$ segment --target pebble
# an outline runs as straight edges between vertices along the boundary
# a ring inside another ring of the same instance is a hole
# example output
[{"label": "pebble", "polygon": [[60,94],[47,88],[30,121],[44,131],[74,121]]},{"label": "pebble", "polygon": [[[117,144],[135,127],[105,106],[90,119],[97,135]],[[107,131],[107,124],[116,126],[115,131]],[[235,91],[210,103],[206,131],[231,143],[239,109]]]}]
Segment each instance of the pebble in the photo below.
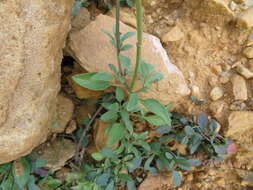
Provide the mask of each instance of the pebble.
[{"label": "pebble", "polygon": [[222,88],[218,87],[214,87],[211,92],[210,95],[212,100],[215,101],[223,97],[224,93]]},{"label": "pebble", "polygon": [[236,68],[237,72],[243,76],[247,79],[249,79],[253,78],[253,72],[252,72],[248,69],[242,65],[238,65]]},{"label": "pebble", "polygon": [[240,100],[244,101],[248,99],[247,88],[246,82],[244,78],[239,75],[236,75],[236,74],[232,77],[233,91],[233,92],[235,100]]},{"label": "pebble", "polygon": [[249,47],[246,47],[243,51],[243,55],[248,58],[251,59],[253,58],[253,46]]},{"label": "pebble", "polygon": [[219,77],[221,78],[219,79],[222,84],[225,84],[229,82],[229,77],[225,76],[221,76],[223,77]]},{"label": "pebble", "polygon": [[164,35],[163,34],[162,41],[164,43],[170,42],[177,41],[181,40],[184,36],[184,34],[182,30],[177,26],[176,26],[172,28],[169,32]]}]

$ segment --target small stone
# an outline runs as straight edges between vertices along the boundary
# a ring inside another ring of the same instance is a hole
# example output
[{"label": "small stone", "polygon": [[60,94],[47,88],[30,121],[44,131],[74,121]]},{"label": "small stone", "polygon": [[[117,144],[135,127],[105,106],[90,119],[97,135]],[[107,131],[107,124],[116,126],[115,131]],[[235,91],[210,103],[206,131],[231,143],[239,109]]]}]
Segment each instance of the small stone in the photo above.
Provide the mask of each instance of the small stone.
[{"label": "small stone", "polygon": [[74,105],[72,101],[68,98],[64,97],[63,95],[59,95],[57,98],[57,111],[58,117],[57,124],[59,125],[54,125],[52,128],[52,133],[63,133],[65,129],[67,124],[70,120],[73,114],[74,109]]},{"label": "small stone", "polygon": [[218,87],[214,87],[211,92],[210,95],[212,100],[215,101],[223,97],[224,93],[222,88]]},{"label": "small stone", "polygon": [[218,78],[216,77],[210,77],[208,81],[211,86],[216,86],[218,82]]},{"label": "small stone", "polygon": [[77,124],[75,120],[71,120],[69,123],[68,127],[66,129],[66,134],[70,134],[74,132],[77,128]]},{"label": "small stone", "polygon": [[218,74],[222,72],[222,68],[221,65],[215,65],[217,64],[213,65],[212,64],[212,68],[215,73]]},{"label": "small stone", "polygon": [[219,77],[221,78],[219,79],[222,84],[225,84],[229,82],[229,77],[225,76],[221,76],[223,77]]},{"label": "small stone", "polygon": [[252,27],[253,27],[253,7],[251,7],[247,9],[240,14],[237,20],[237,26],[239,26],[241,28],[248,29]]},{"label": "small stone", "polygon": [[248,69],[242,65],[238,65],[236,68],[237,72],[243,76],[247,79],[249,79],[253,78],[253,72],[252,72]]},{"label": "small stone", "polygon": [[191,95],[197,98],[201,98],[200,90],[198,86],[194,85],[192,87]]},{"label": "small stone", "polygon": [[248,99],[247,89],[246,82],[243,77],[242,77],[238,75],[234,75],[232,78],[233,90],[233,92],[235,100],[240,100],[244,101]]},{"label": "small stone", "polygon": [[243,55],[248,58],[251,59],[253,58],[253,46],[249,47],[246,47],[243,52]]},{"label": "small stone", "polygon": [[184,34],[182,30],[177,26],[174,27],[167,33],[162,37],[162,42],[165,43],[170,42],[177,41],[181,40],[184,36]]},{"label": "small stone", "polygon": [[253,46],[253,34],[251,34],[248,36],[248,40],[246,46]]}]

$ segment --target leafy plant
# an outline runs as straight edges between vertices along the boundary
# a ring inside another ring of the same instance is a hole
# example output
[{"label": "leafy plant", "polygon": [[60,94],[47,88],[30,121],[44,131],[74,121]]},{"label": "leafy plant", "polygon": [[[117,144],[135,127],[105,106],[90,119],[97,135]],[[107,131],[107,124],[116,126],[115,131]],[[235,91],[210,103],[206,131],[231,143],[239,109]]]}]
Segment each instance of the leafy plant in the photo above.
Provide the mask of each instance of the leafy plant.
[{"label": "leafy plant", "polygon": [[[172,173],[174,185],[181,186],[181,175],[180,170],[189,170],[194,166],[198,166],[202,163],[198,160],[184,157],[177,151],[172,151],[169,145],[171,143],[179,143],[187,145],[190,154],[196,153],[202,146],[213,157],[221,158],[226,154],[226,150],[229,143],[226,139],[217,134],[215,121],[209,121],[206,115],[202,114],[198,116],[197,123],[186,118],[173,114],[169,113],[168,108],[155,99],[142,99],[140,93],[146,93],[152,88],[153,84],[158,82],[163,79],[163,75],[155,70],[154,66],[142,60],[142,0],[136,0],[137,39],[136,62],[133,69],[130,58],[121,53],[132,48],[132,44],[125,44],[126,39],[131,37],[135,34],[131,31],[124,34],[120,34],[119,16],[120,18],[120,0],[116,0],[116,24],[112,31],[101,30],[110,38],[111,45],[114,46],[117,52],[117,60],[118,66],[110,65],[111,73],[86,73],[73,76],[73,80],[80,85],[91,90],[104,90],[110,87],[114,87],[115,91],[110,94],[110,98],[104,99],[95,115],[89,122],[86,128],[88,129],[99,112],[103,112],[100,117],[100,119],[110,124],[106,131],[108,138],[106,145],[101,151],[92,154],[92,158],[97,161],[95,164],[84,165],[83,176],[72,189],[76,190],[81,189],[102,190],[117,189],[118,184],[125,186],[130,190],[136,189],[136,184],[140,183],[143,179],[139,177],[133,178],[135,171],[139,169],[145,172],[157,173],[160,169]],[[147,141],[149,137],[149,131],[140,133],[136,132],[136,120],[146,126],[150,125],[156,128],[155,130],[159,137],[153,138],[151,142]],[[141,83],[140,87],[136,88],[135,84],[138,79]],[[80,146],[78,146],[76,155],[80,154]],[[80,162],[80,157],[76,156],[76,161]],[[78,144],[82,141],[81,137]],[[130,77],[131,81],[127,82]]]}]

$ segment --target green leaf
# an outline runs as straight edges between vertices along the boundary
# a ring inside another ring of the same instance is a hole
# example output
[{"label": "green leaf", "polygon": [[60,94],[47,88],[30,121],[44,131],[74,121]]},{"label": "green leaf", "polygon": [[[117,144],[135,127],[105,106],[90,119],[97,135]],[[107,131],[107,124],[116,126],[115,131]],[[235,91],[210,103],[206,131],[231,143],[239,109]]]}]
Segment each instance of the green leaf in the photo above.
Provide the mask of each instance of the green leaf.
[{"label": "green leaf", "polygon": [[138,101],[139,99],[137,93],[133,93],[131,94],[130,95],[129,100],[126,108],[128,112],[129,111],[130,112],[136,110],[137,104],[138,106]]},{"label": "green leaf", "polygon": [[112,76],[107,73],[87,73],[83,74],[78,74],[73,76],[72,79],[78,84],[83,87],[87,88],[91,90],[104,90],[110,86],[110,82],[113,78]]},{"label": "green leaf", "polygon": [[150,150],[151,152],[151,147],[150,146],[147,142],[140,140],[134,144],[142,146],[145,150],[149,152]]},{"label": "green leaf", "polygon": [[114,36],[113,35],[113,34],[106,30],[102,29],[101,31],[109,37],[112,39],[110,40],[115,40]]},{"label": "green leaf", "polygon": [[197,118],[197,122],[199,126],[203,129],[203,128],[207,127],[208,123],[208,118],[206,114],[199,114]]},{"label": "green leaf", "polygon": [[35,169],[36,169],[46,166],[47,162],[47,161],[39,157],[38,156],[35,162]]},{"label": "green leaf", "polygon": [[152,162],[154,159],[154,155],[152,155],[152,156],[148,158],[144,165],[144,170],[149,171],[152,173],[156,173],[158,171],[156,169],[150,166]]},{"label": "green leaf", "polygon": [[126,51],[132,48],[134,46],[130,44],[127,44],[123,46],[120,50],[122,51]]},{"label": "green leaf", "polygon": [[107,147],[106,147],[102,149],[101,152],[105,157],[111,157],[115,156],[115,155],[112,149]]},{"label": "green leaf", "polygon": [[54,190],[52,189],[55,189],[61,185],[63,183],[58,179],[56,179],[52,177],[49,177],[51,178],[47,181],[47,185],[50,189]]},{"label": "green leaf", "polygon": [[34,183],[36,183],[35,178],[34,176],[30,175],[30,178],[28,184],[28,190],[42,190]]},{"label": "green leaf", "polygon": [[123,125],[120,123],[117,123],[113,124],[109,132],[110,135],[108,137],[108,146],[112,147],[110,146],[112,146],[123,138],[125,134],[125,131]]},{"label": "green leaf", "polygon": [[120,37],[120,41],[123,42],[127,39],[135,35],[137,33],[133,32],[128,32],[126,33],[121,35]]},{"label": "green leaf", "polygon": [[134,130],[133,129],[133,125],[129,118],[129,115],[127,111],[123,110],[124,111],[120,112],[121,117],[126,127],[130,133],[131,134],[132,134]]},{"label": "green leaf", "polygon": [[123,55],[119,55],[119,58],[122,65],[124,69],[128,72],[131,70],[131,59],[130,61],[129,57]]},{"label": "green leaf", "polygon": [[136,190],[136,187],[134,182],[132,181],[127,181],[127,189],[130,190]]},{"label": "green leaf", "polygon": [[23,172],[19,175],[18,176],[15,172],[15,180],[16,184],[20,187],[18,188],[24,189],[24,188],[27,184],[30,178],[31,168],[30,164],[27,158],[25,157],[24,157],[20,159],[20,163],[22,168],[21,171]]},{"label": "green leaf", "polygon": [[132,181],[132,178],[127,174],[122,173],[117,176],[121,179],[121,180],[126,182],[127,181]]},{"label": "green leaf", "polygon": [[156,72],[152,74],[150,78],[150,82],[156,82],[161,81],[164,77],[162,73]]},{"label": "green leaf", "polygon": [[110,64],[109,63],[109,67],[111,71],[115,74],[118,74],[117,68],[114,66],[116,65]]},{"label": "green leaf", "polygon": [[111,104],[107,106],[107,109],[114,112],[118,112],[119,110],[119,105],[116,101],[116,103]]},{"label": "green leaf", "polygon": [[165,125],[163,125],[159,127],[155,130],[156,132],[157,133],[162,135],[170,133],[171,129],[171,126]]},{"label": "green leaf", "polygon": [[98,152],[92,154],[93,159],[95,159],[97,161],[102,161],[104,159],[104,155],[102,153]]},{"label": "green leaf", "polygon": [[171,121],[170,116],[166,108],[158,101],[154,99],[145,99],[147,100],[143,100],[142,103],[149,111],[155,114],[163,119],[166,123],[166,124],[171,125]]},{"label": "green leaf", "polygon": [[166,158],[170,159],[170,160],[174,158],[174,157],[170,152],[166,152],[165,154]]},{"label": "green leaf", "polygon": [[96,179],[96,184],[100,186],[106,186],[108,183],[110,176],[110,175],[111,174],[105,173],[101,175]]},{"label": "green leaf", "polygon": [[195,133],[194,129],[190,126],[186,126],[185,125],[184,130],[187,135],[194,135]]},{"label": "green leaf", "polygon": [[75,0],[73,7],[73,9],[71,15],[72,16],[77,16],[79,12],[81,7],[82,7],[82,2],[79,0]]},{"label": "green leaf", "polygon": [[102,115],[101,118],[103,121],[109,122],[116,121],[118,119],[118,115],[117,112],[113,111],[108,111]]},{"label": "green leaf", "polygon": [[112,179],[105,189],[106,190],[114,190],[115,188],[114,181]]},{"label": "green leaf", "polygon": [[151,124],[157,126],[166,125],[167,123],[168,122],[164,121],[164,119],[159,116],[155,115],[151,115],[153,116],[148,116],[143,118]]},{"label": "green leaf", "polygon": [[182,185],[180,184],[182,183],[181,180],[181,176],[180,172],[173,170],[172,174],[173,178],[173,182],[177,187]]},{"label": "green leaf", "polygon": [[131,161],[132,167],[129,168],[129,171],[132,172],[136,169],[140,167],[142,162],[142,157],[138,156],[140,157],[136,157]]},{"label": "green leaf", "polygon": [[124,99],[124,92],[122,88],[120,87],[116,87],[116,90],[115,95],[118,102],[122,102]]}]

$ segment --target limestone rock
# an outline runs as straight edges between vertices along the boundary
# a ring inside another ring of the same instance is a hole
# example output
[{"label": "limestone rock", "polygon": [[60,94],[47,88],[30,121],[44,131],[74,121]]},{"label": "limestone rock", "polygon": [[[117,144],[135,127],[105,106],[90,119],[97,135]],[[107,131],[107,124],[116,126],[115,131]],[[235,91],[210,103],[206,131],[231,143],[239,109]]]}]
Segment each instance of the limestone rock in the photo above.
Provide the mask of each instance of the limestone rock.
[{"label": "limestone rock", "polygon": [[243,77],[242,77],[238,75],[234,75],[232,78],[233,90],[233,92],[235,100],[247,100],[248,98],[247,89],[246,82]]},{"label": "limestone rock", "polygon": [[222,98],[224,93],[222,88],[218,87],[214,87],[211,92],[210,95],[212,100],[215,101],[221,98]]},{"label": "limestone rock", "polygon": [[249,8],[243,12],[241,14],[238,18],[237,21],[237,25],[242,28],[248,29],[252,27],[253,27],[253,7],[251,7]]},{"label": "limestone rock", "polygon": [[142,182],[138,189],[139,190],[152,190],[163,189],[163,187],[168,187],[165,189],[171,188],[175,187],[174,186],[172,182],[172,178],[171,176],[167,176],[160,174],[156,175],[148,174],[147,178]]},{"label": "limestone rock", "polygon": [[60,87],[60,65],[62,57],[62,49],[64,46],[66,36],[70,27],[70,14],[72,6],[72,0],[49,0],[45,1],[37,0],[32,1],[28,0],[22,0],[18,1],[12,0],[0,1],[0,20],[1,24],[0,31],[0,39],[1,43],[0,48],[0,124],[0,164],[14,160],[31,152],[32,149],[46,139],[53,122],[56,118],[56,97]]},{"label": "limestone rock", "polygon": [[[251,111],[236,111],[231,113],[228,119],[229,125],[228,131],[227,131],[226,135],[236,140],[241,140],[240,143],[242,143],[246,141],[252,141],[253,129],[253,124],[252,126],[253,120],[253,112]],[[250,139],[247,139],[248,138]]]},{"label": "limestone rock", "polygon": [[174,27],[167,33],[162,37],[162,42],[166,43],[169,42],[177,41],[183,38],[184,36],[184,34],[182,30],[177,26]]},{"label": "limestone rock", "polygon": [[56,123],[57,123],[52,129],[52,133],[63,133],[65,129],[68,122],[70,121],[73,114],[74,109],[74,105],[72,101],[71,100],[67,98],[62,95],[58,95],[57,104],[57,112],[58,118]]},{"label": "limestone rock", "polygon": [[238,65],[236,68],[237,72],[243,76],[247,79],[249,79],[253,78],[253,72],[252,72],[248,69],[242,65]]},{"label": "limestone rock", "polygon": [[[117,65],[115,49],[109,41],[110,39],[100,31],[104,29],[111,32],[115,21],[113,18],[103,15],[99,15],[96,20],[80,31],[70,35],[68,47],[71,51],[70,53],[84,68],[90,72],[111,72],[108,66],[110,64]],[[177,103],[185,96],[189,95],[190,91],[182,73],[176,66],[171,63],[166,52],[163,48],[158,38],[154,36],[144,33],[143,46],[143,59],[147,62],[154,65],[157,71],[164,74],[164,79],[154,86],[154,90],[142,96],[142,98],[148,97],[156,98],[165,104],[173,103]],[[124,55],[129,56],[133,64],[135,63],[135,53],[136,47],[134,46],[131,50],[124,52]],[[135,31],[134,29],[122,23],[121,24],[121,33],[125,33],[131,31]],[[127,40],[126,42],[132,44],[136,44],[136,36]]]},{"label": "limestone rock", "polygon": [[78,31],[82,29],[86,26],[91,22],[90,18],[90,14],[87,8],[83,7],[82,6],[77,16],[74,17],[71,22],[72,27],[71,30],[73,32]]},{"label": "limestone rock", "polygon": [[54,171],[58,170],[65,165],[68,160],[72,157],[74,156],[75,152],[75,142],[74,144],[71,140],[63,139],[56,139],[51,143],[47,143],[41,146],[39,151],[44,153],[38,157],[40,157],[47,161],[47,165],[45,167],[49,169]]},{"label": "limestone rock", "polygon": [[252,59],[253,57],[253,46],[249,47],[246,47],[243,52],[243,53],[247,58]]}]

